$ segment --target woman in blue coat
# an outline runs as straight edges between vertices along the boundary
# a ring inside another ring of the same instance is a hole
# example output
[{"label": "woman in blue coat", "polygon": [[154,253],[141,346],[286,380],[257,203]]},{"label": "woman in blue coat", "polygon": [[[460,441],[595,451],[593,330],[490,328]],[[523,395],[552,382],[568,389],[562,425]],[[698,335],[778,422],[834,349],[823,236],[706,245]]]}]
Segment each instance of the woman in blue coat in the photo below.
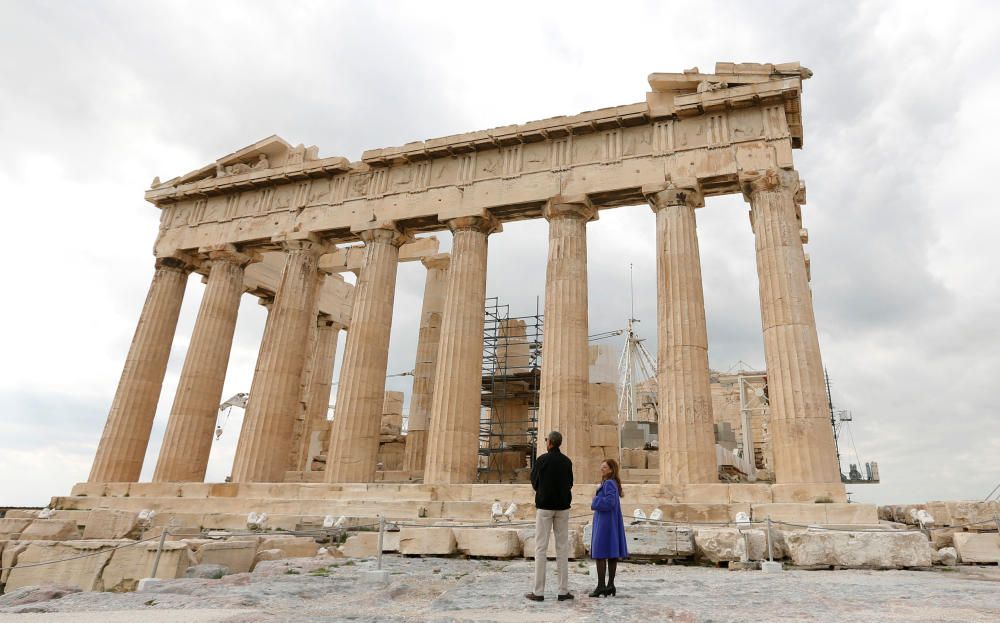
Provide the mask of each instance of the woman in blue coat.
[{"label": "woman in blue coat", "polygon": [[[619,466],[616,460],[608,459],[601,464],[602,482],[593,499],[591,507],[594,512],[592,527],[591,557],[595,560],[598,573],[598,587],[589,595],[593,597],[616,595],[615,577],[618,560],[628,556],[623,517],[621,511],[620,498],[624,495],[619,473]],[[606,571],[608,576],[607,585],[605,581]]]}]

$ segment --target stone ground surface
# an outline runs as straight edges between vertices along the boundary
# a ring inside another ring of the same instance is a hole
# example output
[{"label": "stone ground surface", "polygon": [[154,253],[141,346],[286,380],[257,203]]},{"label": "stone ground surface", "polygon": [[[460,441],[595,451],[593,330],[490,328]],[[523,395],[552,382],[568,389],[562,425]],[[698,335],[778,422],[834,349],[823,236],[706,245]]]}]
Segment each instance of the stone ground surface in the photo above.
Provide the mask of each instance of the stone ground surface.
[{"label": "stone ground surface", "polygon": [[586,564],[571,561],[571,589],[578,599],[568,602],[555,601],[554,564],[550,563],[550,584],[545,603],[529,602],[522,597],[531,582],[533,562],[521,560],[512,561],[385,557],[383,565],[391,573],[388,586],[366,582],[363,571],[374,569],[374,560],[353,562],[323,557],[263,562],[254,573],[228,576],[222,580],[182,579],[163,582],[152,593],[76,593],[54,600],[5,608],[0,596],[0,623],[66,621],[112,623],[140,620],[148,622],[212,622],[443,621],[485,621],[526,623],[552,621],[822,621],[841,623],[856,621],[1000,621],[1000,567],[962,567],[951,570],[919,571],[785,571],[779,574],[697,567],[620,564],[618,575],[618,598],[593,599],[586,596],[594,583]]}]

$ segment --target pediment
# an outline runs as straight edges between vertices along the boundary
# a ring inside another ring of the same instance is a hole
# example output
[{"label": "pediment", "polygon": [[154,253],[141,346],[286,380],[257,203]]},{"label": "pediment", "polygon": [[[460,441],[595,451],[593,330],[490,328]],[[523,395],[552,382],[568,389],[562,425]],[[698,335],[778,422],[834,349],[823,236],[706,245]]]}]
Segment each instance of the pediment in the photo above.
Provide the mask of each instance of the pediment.
[{"label": "pediment", "polygon": [[318,148],[314,146],[307,147],[302,144],[294,146],[277,135],[272,135],[220,158],[214,162],[169,181],[165,185],[175,186],[211,178],[222,178],[272,169],[318,159]]}]

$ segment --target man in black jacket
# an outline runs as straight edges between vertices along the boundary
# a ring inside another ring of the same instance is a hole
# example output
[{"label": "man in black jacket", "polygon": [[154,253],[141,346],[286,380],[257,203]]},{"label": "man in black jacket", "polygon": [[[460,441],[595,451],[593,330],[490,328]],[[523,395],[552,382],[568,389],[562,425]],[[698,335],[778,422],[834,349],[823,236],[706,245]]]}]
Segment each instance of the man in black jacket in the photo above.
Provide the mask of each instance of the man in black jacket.
[{"label": "man in black jacket", "polygon": [[568,588],[568,530],[573,481],[572,461],[560,452],[562,434],[554,430],[547,435],[547,452],[536,459],[531,476],[532,486],[535,491],[536,521],[535,548],[535,573],[534,590],[524,596],[532,601],[543,601],[546,575],[546,559],[550,532],[554,532],[558,578],[558,601],[574,598]]}]

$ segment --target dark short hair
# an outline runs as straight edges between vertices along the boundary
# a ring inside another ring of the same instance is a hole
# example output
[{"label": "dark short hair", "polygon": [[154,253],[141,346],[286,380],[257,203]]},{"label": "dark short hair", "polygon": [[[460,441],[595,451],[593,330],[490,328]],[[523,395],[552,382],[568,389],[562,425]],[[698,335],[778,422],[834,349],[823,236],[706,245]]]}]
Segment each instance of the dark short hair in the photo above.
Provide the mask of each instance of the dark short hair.
[{"label": "dark short hair", "polygon": [[562,434],[557,431],[552,431],[547,435],[546,439],[551,442],[554,447],[560,447],[563,440]]}]

